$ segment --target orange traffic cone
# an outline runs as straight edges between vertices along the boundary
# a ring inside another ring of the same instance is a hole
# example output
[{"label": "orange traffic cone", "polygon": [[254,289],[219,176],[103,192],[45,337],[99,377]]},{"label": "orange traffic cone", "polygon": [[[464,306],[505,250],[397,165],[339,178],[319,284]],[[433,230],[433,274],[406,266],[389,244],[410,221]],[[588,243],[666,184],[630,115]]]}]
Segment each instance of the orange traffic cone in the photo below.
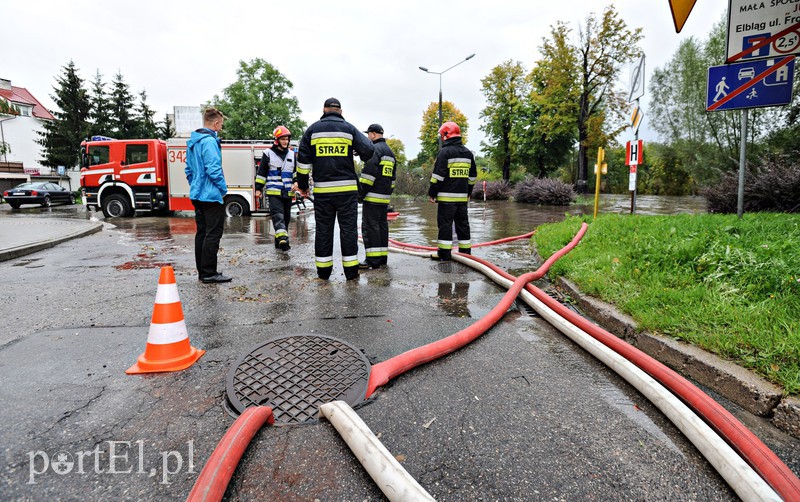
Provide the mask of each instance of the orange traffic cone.
[{"label": "orange traffic cone", "polygon": [[201,357],[205,352],[190,345],[188,334],[179,297],[173,269],[170,265],[161,268],[157,293],[146,346],[145,352],[139,356],[137,362],[126,371],[127,374],[178,371],[189,367]]}]

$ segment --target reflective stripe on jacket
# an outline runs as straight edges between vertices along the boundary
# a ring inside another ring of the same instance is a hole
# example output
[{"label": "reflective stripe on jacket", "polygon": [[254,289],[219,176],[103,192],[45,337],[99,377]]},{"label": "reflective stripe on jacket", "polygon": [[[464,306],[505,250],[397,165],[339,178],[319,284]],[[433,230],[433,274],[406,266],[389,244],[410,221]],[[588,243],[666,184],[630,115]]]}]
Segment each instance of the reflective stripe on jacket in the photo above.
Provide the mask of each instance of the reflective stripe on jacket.
[{"label": "reflective stripe on jacket", "polygon": [[360,184],[359,189],[360,197],[363,201],[381,204],[389,204],[391,195],[394,188],[394,182],[396,178],[396,159],[394,154],[386,142],[384,138],[379,138],[374,141],[375,152],[370,160],[366,162],[360,176]]},{"label": "reflective stripe on jacket", "polygon": [[272,148],[263,150],[261,159],[255,180],[255,189],[261,191],[266,186],[266,195],[293,197],[294,193],[291,189],[294,181],[295,171],[295,160],[294,153],[291,149],[285,150],[285,157],[282,159],[280,154],[275,146]]},{"label": "reflective stripe on jacket", "polygon": [[462,144],[460,136],[445,141],[436,159],[434,169],[430,181],[429,196],[435,198],[437,202],[450,203],[468,202],[477,178],[477,168],[472,152]]}]

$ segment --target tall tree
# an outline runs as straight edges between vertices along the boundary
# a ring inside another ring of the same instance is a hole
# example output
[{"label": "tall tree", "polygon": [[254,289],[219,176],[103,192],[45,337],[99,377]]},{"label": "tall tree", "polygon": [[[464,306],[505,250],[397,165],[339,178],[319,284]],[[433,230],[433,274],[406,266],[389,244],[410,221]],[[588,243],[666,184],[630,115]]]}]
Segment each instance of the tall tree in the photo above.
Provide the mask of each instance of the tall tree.
[{"label": "tall tree", "polygon": [[[438,142],[438,131],[439,127],[438,118],[438,102],[431,102],[423,113],[419,139],[421,142],[421,149],[418,159],[420,163],[424,163],[434,158],[437,154],[439,149]],[[442,104],[442,123],[452,121],[458,124],[461,130],[462,138],[462,143],[467,144],[468,121],[465,115],[450,101],[444,101]]]},{"label": "tall tree", "polygon": [[134,99],[131,93],[128,85],[124,80],[122,75],[119,71],[115,76],[112,82],[112,90],[110,94],[111,114],[111,122],[113,136],[118,139],[131,139],[135,137],[137,132],[136,127],[136,122],[134,116]]},{"label": "tall tree", "polygon": [[101,135],[108,136],[112,134],[113,127],[111,117],[112,113],[110,100],[105,88],[105,84],[103,81],[102,74],[97,70],[89,92],[91,108],[91,118],[92,122],[89,133],[91,135]]},{"label": "tall tree", "polygon": [[136,123],[136,137],[141,138],[155,138],[158,134],[158,128],[154,120],[155,111],[152,110],[147,103],[147,98],[146,91],[142,90],[139,95],[139,103],[136,109],[135,121]]},{"label": "tall tree", "polygon": [[159,122],[157,125],[157,132],[156,137],[159,139],[166,140],[175,136],[176,132],[170,119],[169,114],[165,114],[163,121]]},{"label": "tall tree", "polygon": [[516,124],[516,135],[520,140],[520,155],[536,167],[538,177],[542,178],[554,171],[570,158],[577,138],[577,132],[579,92],[577,54],[569,43],[571,31],[566,24],[560,22],[551,28],[550,37],[544,38],[543,43],[539,50],[542,57],[537,62],[527,78],[531,87],[530,94],[525,102],[523,119]]},{"label": "tall tree", "polygon": [[67,168],[78,166],[80,161],[80,143],[86,136],[90,128],[90,102],[88,94],[73,62],[71,60],[63,69],[63,74],[57,78],[57,85],[53,87],[54,93],[51,97],[58,108],[52,112],[55,117],[55,121],[45,121],[43,125],[44,131],[39,133],[40,137],[37,141],[43,148],[44,159],[40,162],[47,167],[65,166]]},{"label": "tall tree", "polygon": [[625,119],[626,109],[622,95],[614,89],[622,67],[642,54],[638,44],[642,37],[641,28],[630,30],[625,22],[619,18],[613,4],[606,7],[600,20],[593,13],[588,16],[583,26],[579,28],[578,44],[576,48],[578,56],[579,113],[578,118],[579,160],[578,192],[586,193],[588,174],[588,148],[598,143],[606,143],[605,138],[590,137],[593,121],[597,122],[602,113],[606,116],[599,122],[611,124],[611,130],[607,129],[601,130],[605,135],[613,138],[622,128],[621,124],[614,127],[614,117],[620,123]]},{"label": "tall tree", "polygon": [[483,149],[487,154],[492,164],[501,168],[503,180],[508,181],[510,177],[510,169],[512,158],[516,157],[513,142],[512,132],[514,124],[518,118],[523,101],[528,93],[529,85],[525,78],[524,69],[521,63],[508,60],[493,68],[489,75],[481,80],[483,93],[488,104],[480,113],[485,122],[480,127],[485,133],[488,141]]},{"label": "tall tree", "polygon": [[306,126],[305,122],[300,119],[300,110],[297,98],[290,94],[294,84],[268,62],[260,58],[256,58],[248,62],[240,61],[237,71],[237,81],[224,89],[222,97],[215,95],[212,102],[227,118],[223,133],[225,137],[240,139],[256,139],[271,138],[273,130],[280,124],[289,128],[295,138],[299,138]]}]

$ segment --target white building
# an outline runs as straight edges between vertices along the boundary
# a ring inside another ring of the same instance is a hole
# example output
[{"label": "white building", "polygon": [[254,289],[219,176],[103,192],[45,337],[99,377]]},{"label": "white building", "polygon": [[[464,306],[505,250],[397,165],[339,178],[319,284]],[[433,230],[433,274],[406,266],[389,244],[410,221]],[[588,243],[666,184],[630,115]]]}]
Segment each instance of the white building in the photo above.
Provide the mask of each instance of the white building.
[{"label": "white building", "polygon": [[43,157],[41,145],[36,142],[40,137],[38,131],[44,132],[43,123],[49,120],[55,120],[53,116],[26,88],[12,86],[10,80],[0,78],[0,96],[20,111],[19,116],[5,115],[0,116],[0,140],[6,143],[11,150],[0,156],[0,162],[7,163],[17,162],[22,164],[26,173],[35,175],[40,174],[50,174],[50,169],[39,164]]}]

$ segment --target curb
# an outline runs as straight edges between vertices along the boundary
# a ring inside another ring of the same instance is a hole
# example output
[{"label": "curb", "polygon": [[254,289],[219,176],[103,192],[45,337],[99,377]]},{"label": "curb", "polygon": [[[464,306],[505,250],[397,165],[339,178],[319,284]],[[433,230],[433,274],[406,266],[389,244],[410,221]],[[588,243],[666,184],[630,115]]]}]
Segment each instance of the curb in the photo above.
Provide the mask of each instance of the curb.
[{"label": "curb", "polygon": [[12,247],[0,249],[0,261],[5,261],[53,247],[62,242],[72,239],[92,234],[101,231],[103,227],[103,223],[102,222],[91,223],[89,227],[67,233],[55,238],[47,239],[37,242],[31,243],[27,243]]},{"label": "curb", "polygon": [[632,318],[616,310],[614,306],[582,293],[575,284],[560,276],[555,281],[558,287],[566,292],[589,317],[600,324],[611,333],[644,352],[684,376],[710,389],[755,415],[768,418],[775,427],[795,437],[800,439],[800,399],[791,396],[783,397],[781,388],[757,375],[751,371],[695,346],[663,336],[640,331]]}]

